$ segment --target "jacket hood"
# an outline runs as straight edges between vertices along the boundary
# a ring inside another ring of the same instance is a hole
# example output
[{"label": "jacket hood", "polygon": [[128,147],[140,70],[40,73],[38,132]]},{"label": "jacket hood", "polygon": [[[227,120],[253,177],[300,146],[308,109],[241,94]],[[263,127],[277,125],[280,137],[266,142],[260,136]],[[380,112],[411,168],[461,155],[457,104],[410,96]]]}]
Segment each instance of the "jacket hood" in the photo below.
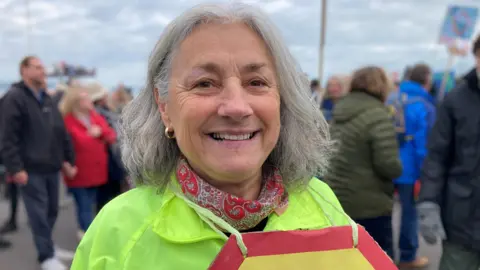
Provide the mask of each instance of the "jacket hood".
[{"label": "jacket hood", "polygon": [[399,88],[399,92],[407,94],[410,97],[420,97],[425,99],[433,104],[435,103],[433,96],[428,93],[419,83],[411,81],[405,81],[400,84]]},{"label": "jacket hood", "polygon": [[333,113],[333,117],[334,121],[338,123],[342,122],[346,122],[353,118],[370,109],[378,107],[384,107],[384,104],[377,98],[373,96],[363,92],[352,92],[338,101],[336,105]]},{"label": "jacket hood", "polygon": [[477,70],[474,68],[468,73],[464,76],[464,79],[470,89],[479,90],[480,90],[479,82],[478,77]]}]

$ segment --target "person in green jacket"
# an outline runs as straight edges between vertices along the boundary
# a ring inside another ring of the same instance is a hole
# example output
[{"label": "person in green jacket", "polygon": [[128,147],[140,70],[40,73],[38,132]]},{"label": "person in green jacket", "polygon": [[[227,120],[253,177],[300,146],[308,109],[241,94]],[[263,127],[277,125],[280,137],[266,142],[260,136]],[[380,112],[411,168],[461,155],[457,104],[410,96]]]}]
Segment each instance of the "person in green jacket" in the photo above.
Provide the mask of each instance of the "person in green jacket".
[{"label": "person in green jacket", "polygon": [[146,86],[133,101],[124,108],[122,119],[122,155],[125,166],[136,181],[136,188],[116,198],[103,208],[89,228],[77,249],[71,270],[100,270],[207,269],[231,235],[235,235],[241,252],[248,257],[248,250],[242,239],[243,232],[323,229],[332,226],[357,226],[344,212],[330,187],[312,176],[325,170],[331,146],[327,125],[319,109],[313,105],[308,96],[308,81],[281,39],[278,31],[266,16],[256,8],[246,5],[232,3],[228,5],[203,5],[192,8],[173,20],[164,30],[149,59]]},{"label": "person in green jacket", "polygon": [[326,182],[331,186],[345,210],[356,222],[362,225],[387,253],[393,259],[392,228],[392,215],[394,187],[393,180],[401,175],[402,170],[395,130],[390,113],[384,103],[390,89],[390,83],[388,77],[381,68],[372,66],[359,69],[353,74],[350,87],[350,93],[338,102],[333,113],[333,123],[331,127],[332,138],[337,141],[337,153],[332,157],[330,171],[325,178]]}]

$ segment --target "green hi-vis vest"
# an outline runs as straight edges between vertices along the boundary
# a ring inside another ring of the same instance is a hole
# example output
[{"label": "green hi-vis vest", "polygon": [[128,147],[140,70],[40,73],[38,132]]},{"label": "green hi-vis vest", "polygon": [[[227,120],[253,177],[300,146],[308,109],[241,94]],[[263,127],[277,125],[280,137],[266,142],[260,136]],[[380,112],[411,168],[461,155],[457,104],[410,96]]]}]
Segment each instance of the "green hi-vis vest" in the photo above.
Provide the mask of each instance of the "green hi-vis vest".
[{"label": "green hi-vis vest", "polygon": [[[159,195],[156,188],[144,186],[136,188],[118,197],[105,206],[93,222],[77,249],[71,270],[180,270],[207,269],[225,244],[227,237],[203,218],[200,210],[196,210],[180,195],[170,189]],[[304,229],[320,229],[333,226],[343,226],[351,224],[351,219],[345,214],[332,190],[320,180],[313,178],[310,182],[308,188],[300,192],[290,192],[289,197],[289,204],[285,212],[279,216],[275,212],[270,215],[264,231],[280,231]]]}]

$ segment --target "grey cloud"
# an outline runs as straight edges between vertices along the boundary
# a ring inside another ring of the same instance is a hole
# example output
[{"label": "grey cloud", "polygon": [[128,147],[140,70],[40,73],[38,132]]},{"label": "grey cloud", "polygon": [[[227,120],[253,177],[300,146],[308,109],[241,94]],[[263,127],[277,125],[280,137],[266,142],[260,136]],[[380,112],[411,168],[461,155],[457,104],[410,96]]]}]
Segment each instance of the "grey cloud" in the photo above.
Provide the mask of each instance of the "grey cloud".
[{"label": "grey cloud", "polygon": [[[167,23],[176,16],[191,6],[205,1],[197,0],[153,1],[143,0],[31,0],[33,31],[32,42],[35,54],[39,55],[48,65],[64,60],[69,62],[98,68],[98,79],[111,87],[119,81],[137,86],[143,83],[148,55]],[[449,0],[330,0],[328,8],[328,22],[325,67],[326,76],[337,73],[347,73],[362,65],[373,64],[380,65],[391,71],[401,71],[405,65],[422,60],[441,70],[446,64],[445,48],[436,45],[440,28]],[[313,77],[317,74],[320,15],[320,0],[242,0],[261,7],[269,14],[281,31],[293,54],[304,70]],[[3,76],[0,81],[11,81],[17,79],[17,65],[22,56],[28,53],[26,43],[25,8],[24,1],[0,0],[0,72]],[[463,72],[473,65],[472,59],[468,57],[455,62],[458,70]],[[458,4],[479,5],[475,0],[457,0]],[[227,2],[232,0],[217,0],[213,2]]]}]

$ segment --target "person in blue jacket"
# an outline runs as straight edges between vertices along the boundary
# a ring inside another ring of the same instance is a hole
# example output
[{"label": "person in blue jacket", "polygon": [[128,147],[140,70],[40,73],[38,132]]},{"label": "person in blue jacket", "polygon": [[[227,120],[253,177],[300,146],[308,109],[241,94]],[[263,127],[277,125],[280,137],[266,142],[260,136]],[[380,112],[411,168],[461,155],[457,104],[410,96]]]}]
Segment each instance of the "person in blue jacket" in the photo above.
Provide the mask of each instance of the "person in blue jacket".
[{"label": "person in blue jacket", "polygon": [[417,257],[418,241],[418,225],[414,191],[414,186],[421,173],[420,171],[422,164],[427,152],[426,148],[428,133],[434,121],[435,115],[435,110],[434,99],[429,92],[431,88],[432,80],[432,72],[429,66],[425,64],[417,64],[412,69],[409,78],[400,84],[398,93],[404,100],[403,104],[404,130],[404,139],[400,144],[400,156],[403,167],[403,173],[395,182],[402,208],[401,226],[399,243],[400,255],[400,267],[411,268],[418,268],[425,267],[428,263],[428,258],[424,257]]}]

